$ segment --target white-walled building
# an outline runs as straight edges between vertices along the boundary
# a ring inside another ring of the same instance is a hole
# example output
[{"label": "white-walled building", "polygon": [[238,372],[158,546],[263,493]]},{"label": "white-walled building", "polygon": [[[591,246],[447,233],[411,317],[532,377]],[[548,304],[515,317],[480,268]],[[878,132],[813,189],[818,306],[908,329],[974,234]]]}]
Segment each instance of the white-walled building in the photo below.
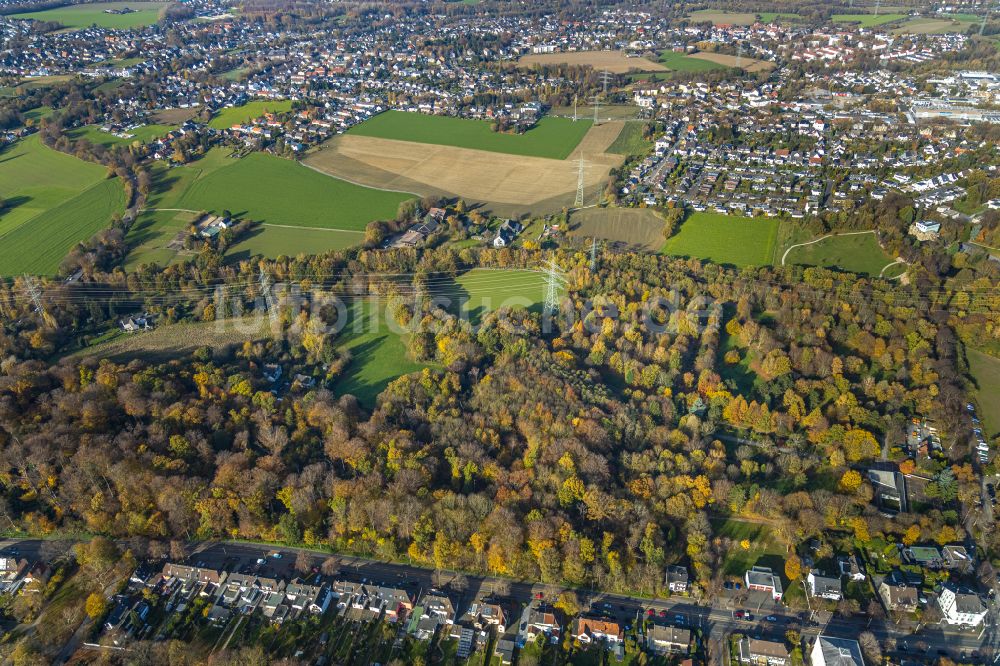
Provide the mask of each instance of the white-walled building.
[{"label": "white-walled building", "polygon": [[984,621],[987,610],[978,596],[972,593],[960,591],[950,586],[946,586],[941,591],[938,597],[938,603],[940,607],[945,621],[953,625],[978,626]]}]

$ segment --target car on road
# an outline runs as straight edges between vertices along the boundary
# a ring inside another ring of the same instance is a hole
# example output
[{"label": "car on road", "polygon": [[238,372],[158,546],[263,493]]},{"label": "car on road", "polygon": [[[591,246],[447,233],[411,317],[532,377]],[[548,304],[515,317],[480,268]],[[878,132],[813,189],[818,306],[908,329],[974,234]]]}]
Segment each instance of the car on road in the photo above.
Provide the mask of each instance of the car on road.
[{"label": "car on road", "polygon": [[778,618],[774,615],[770,615],[765,618],[765,621],[770,622],[777,622]]},{"label": "car on road", "polygon": [[685,615],[677,614],[674,617],[674,622],[681,625],[686,623]]},{"label": "car on road", "polygon": [[738,620],[742,620],[746,619],[747,615],[745,611],[739,610],[735,611],[733,611],[733,618]]}]

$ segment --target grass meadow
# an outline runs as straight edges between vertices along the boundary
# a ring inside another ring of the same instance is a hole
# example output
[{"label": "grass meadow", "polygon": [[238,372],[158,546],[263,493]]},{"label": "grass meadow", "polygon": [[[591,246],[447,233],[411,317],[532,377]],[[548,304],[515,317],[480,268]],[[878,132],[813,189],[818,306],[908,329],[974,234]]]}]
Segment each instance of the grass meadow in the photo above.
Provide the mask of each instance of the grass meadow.
[{"label": "grass meadow", "polygon": [[122,145],[130,145],[134,142],[146,143],[161,137],[174,130],[175,126],[152,124],[137,128],[129,132],[131,138],[125,138],[103,131],[96,124],[70,130],[67,135],[72,140],[86,139],[94,144],[98,144],[108,147]]},{"label": "grass meadow", "polygon": [[225,107],[219,110],[209,122],[209,126],[215,129],[227,129],[237,124],[241,124],[260,117],[268,113],[283,113],[291,110],[293,103],[289,100],[253,100],[241,106],[235,107]]},{"label": "grass meadow", "polygon": [[[10,18],[23,19],[34,19],[40,21],[55,21],[67,28],[85,28],[95,25],[106,28],[117,29],[127,29],[151,25],[157,22],[161,10],[167,6],[167,2],[106,2],[71,5],[33,12],[14,14]],[[108,9],[121,9],[127,7],[136,11],[124,14],[109,14],[104,11]]]},{"label": "grass meadow", "polygon": [[874,276],[878,276],[883,268],[893,261],[880,247],[874,234],[849,235],[831,236],[810,245],[804,245],[791,249],[785,259],[785,265],[797,265],[819,266]]},{"label": "grass meadow", "polygon": [[563,160],[569,156],[590,128],[591,120],[581,120],[575,123],[568,118],[545,117],[533,128],[522,134],[510,134],[493,132],[490,121],[430,115],[397,111],[387,111],[351,128],[348,134],[464,148],[517,155],[539,157]]},{"label": "grass meadow", "polygon": [[620,134],[611,145],[607,148],[606,152],[615,154],[628,155],[643,155],[648,152],[652,147],[652,142],[645,138],[643,133],[645,128],[645,123],[639,122],[626,122],[623,127]]},{"label": "grass meadow", "polygon": [[979,408],[979,416],[983,423],[983,432],[989,437],[1000,435],[1000,379],[1000,359],[975,349],[967,348],[966,353],[971,372],[978,386],[975,394]]},{"label": "grass meadow", "polygon": [[877,15],[873,14],[859,14],[835,14],[831,17],[834,22],[843,23],[856,23],[865,28],[875,27],[883,24],[890,23],[904,19],[908,15],[900,13],[889,13]]},{"label": "grass meadow", "polygon": [[686,72],[698,72],[725,69],[725,65],[708,60],[691,57],[685,54],[672,51],[663,51],[660,55],[659,62],[672,70]]},{"label": "grass meadow", "polygon": [[679,230],[667,240],[662,250],[665,254],[684,257],[692,257],[723,264],[729,264],[740,267],[772,264],[779,223],[775,218],[753,218],[705,212],[697,212],[690,215],[680,226]]}]

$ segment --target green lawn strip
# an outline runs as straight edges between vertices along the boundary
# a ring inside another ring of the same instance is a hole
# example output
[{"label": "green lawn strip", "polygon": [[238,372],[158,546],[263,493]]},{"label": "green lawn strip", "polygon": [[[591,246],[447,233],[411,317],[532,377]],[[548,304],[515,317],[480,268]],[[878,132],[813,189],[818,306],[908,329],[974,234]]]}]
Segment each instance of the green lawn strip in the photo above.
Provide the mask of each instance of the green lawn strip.
[{"label": "green lawn strip", "polygon": [[983,423],[983,431],[989,437],[997,436],[1000,432],[1000,376],[1000,359],[975,349],[966,348],[967,358],[971,372],[978,386],[976,394],[979,408],[979,417]]},{"label": "green lawn strip", "polygon": [[893,261],[879,246],[874,234],[847,235],[833,236],[809,245],[802,245],[791,250],[784,261],[787,266],[795,264],[824,267],[869,275],[878,276],[881,270]]},{"label": "green lawn strip", "polygon": [[241,124],[263,116],[267,113],[283,113],[291,110],[293,103],[289,100],[255,100],[238,107],[227,107],[220,109],[208,123],[210,127],[217,129],[227,129],[237,124]]},{"label": "green lawn strip", "polygon": [[652,146],[652,142],[645,138],[643,134],[645,127],[645,123],[639,122],[626,122],[623,127],[619,135],[606,151],[607,153],[627,155],[643,155],[649,151]]},{"label": "green lawn strip", "polygon": [[699,58],[690,57],[685,54],[672,51],[663,51],[659,57],[659,62],[672,70],[687,72],[698,72],[722,69],[726,69],[726,65]]},{"label": "green lawn strip", "polygon": [[705,212],[697,212],[690,215],[681,225],[679,230],[664,244],[663,253],[683,257],[694,257],[718,263],[739,266],[752,266],[767,265],[771,263],[779,225],[776,218],[748,218],[739,216]]},{"label": "green lawn strip", "polygon": [[108,224],[113,213],[123,213],[125,204],[123,187],[117,179],[109,179],[101,182],[62,204],[37,216],[0,238],[0,274],[12,275],[20,273],[55,274],[67,253],[79,242],[87,240]]},{"label": "green lawn strip", "polygon": [[[125,29],[155,24],[160,13],[167,3],[144,2],[107,2],[64,6],[41,11],[13,14],[9,18],[22,19],[34,19],[40,21],[55,21],[68,28],[85,28],[95,25],[106,28]],[[106,9],[121,9],[127,7],[136,11],[120,14],[106,13]]]},{"label": "green lawn strip", "polygon": [[570,155],[590,128],[591,120],[581,120],[574,122],[568,118],[546,117],[540,120],[535,127],[521,134],[513,134],[493,132],[490,121],[430,115],[397,111],[387,111],[351,128],[349,134],[497,152],[509,154],[557,159],[565,159]]},{"label": "green lawn strip", "polygon": [[245,237],[231,247],[227,253],[227,258],[231,261],[237,261],[258,255],[270,258],[282,256],[296,257],[300,254],[317,254],[333,250],[343,249],[361,244],[365,236],[360,232],[335,229],[303,228],[290,228],[264,224],[255,228]]}]

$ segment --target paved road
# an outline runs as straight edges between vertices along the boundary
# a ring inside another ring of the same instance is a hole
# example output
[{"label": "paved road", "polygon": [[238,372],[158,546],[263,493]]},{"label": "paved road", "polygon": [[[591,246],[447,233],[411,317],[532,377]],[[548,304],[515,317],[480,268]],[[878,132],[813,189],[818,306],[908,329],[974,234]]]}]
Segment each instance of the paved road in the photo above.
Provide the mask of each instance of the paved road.
[{"label": "paved road", "polygon": [[[713,606],[701,604],[687,598],[649,600],[594,591],[577,591],[580,601],[612,615],[622,622],[629,623],[652,607],[657,614],[664,610],[670,620],[705,631],[713,642],[734,631],[763,638],[782,638],[788,629],[798,629],[805,637],[814,638],[822,631],[826,635],[855,638],[863,631],[871,631],[882,641],[894,639],[900,651],[912,657],[922,655],[933,658],[943,655],[974,661],[977,651],[982,653],[979,661],[993,662],[992,646],[976,631],[959,631],[946,625],[921,628],[918,634],[913,634],[913,626],[893,624],[884,620],[871,620],[865,615],[849,617],[835,616],[823,625],[807,620],[804,613],[800,614],[771,603],[769,599],[755,599],[742,605],[755,617],[753,623],[734,619],[731,604],[720,602]],[[260,569],[260,575],[293,577],[295,573],[294,563],[298,552],[306,552],[312,558],[309,566],[318,566],[330,555],[313,551],[230,542],[199,544],[190,558],[191,563],[234,570],[255,564],[260,557],[266,562]],[[445,584],[457,574],[446,570],[437,574],[431,569],[337,555],[341,578],[402,587],[414,593],[434,587],[435,583]],[[552,599],[558,592],[558,587],[539,584],[467,575],[467,587],[462,593],[463,599],[471,599],[480,593],[501,592],[503,597],[524,605],[539,594]],[[270,552],[281,552],[282,558],[264,557]]]}]

